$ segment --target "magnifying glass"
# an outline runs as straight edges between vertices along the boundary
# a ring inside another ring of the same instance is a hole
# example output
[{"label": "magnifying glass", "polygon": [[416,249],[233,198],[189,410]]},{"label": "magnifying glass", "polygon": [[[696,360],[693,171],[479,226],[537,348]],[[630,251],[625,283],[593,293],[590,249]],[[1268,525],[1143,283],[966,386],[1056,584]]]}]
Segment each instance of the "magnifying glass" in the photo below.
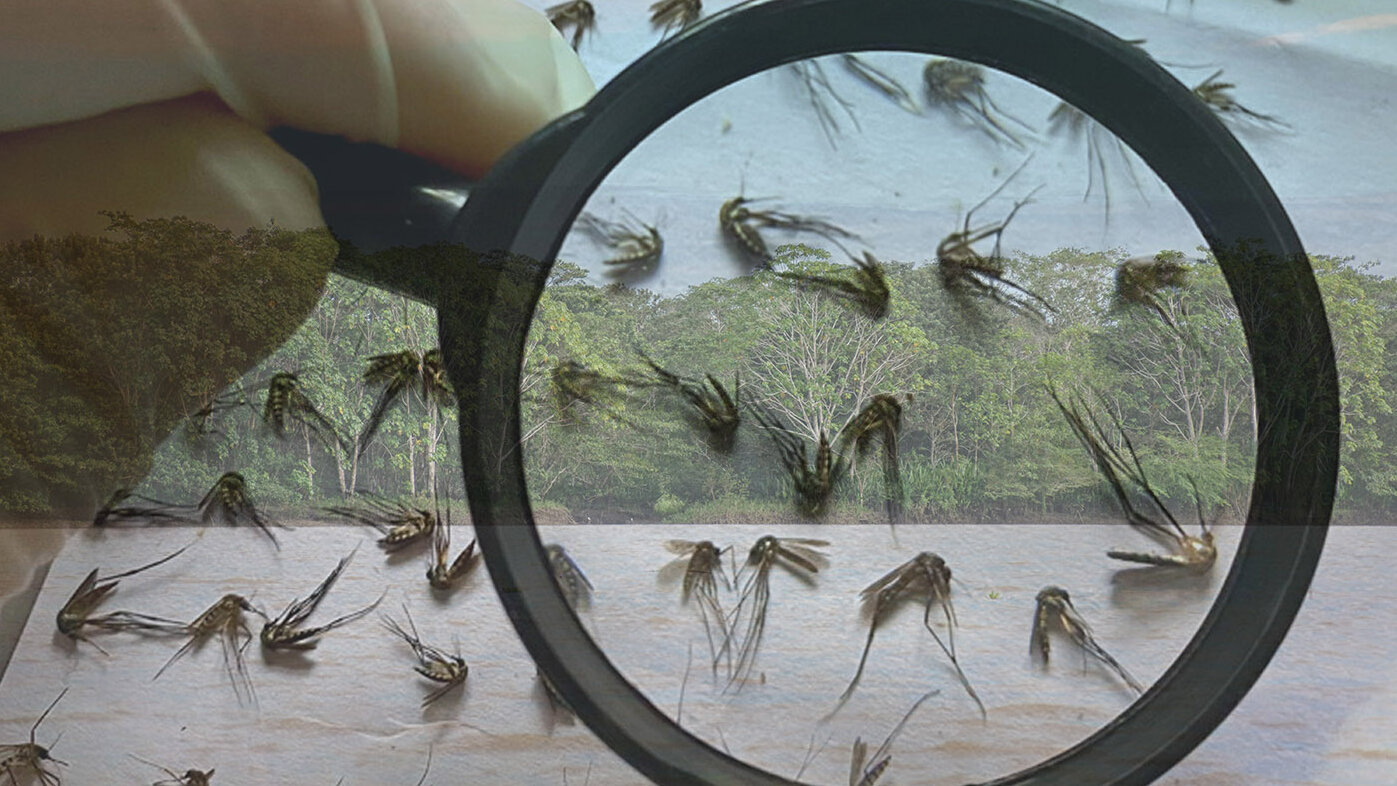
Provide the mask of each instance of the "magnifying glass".
[{"label": "magnifying glass", "polygon": [[[1252,365],[1256,406],[1256,465],[1245,529],[1214,605],[1172,666],[1124,713],[1065,752],[993,783],[1148,783],[1182,758],[1225,718],[1259,676],[1297,612],[1320,554],[1333,501],[1338,445],[1337,378],[1323,307],[1301,243],[1270,186],[1236,140],[1192,94],[1136,47],[1050,5],[1006,0],[948,0],[933,4],[904,0],[774,0],[753,3],[710,18],[659,46],[605,86],[587,106],[560,119],[508,153],[471,192],[461,211],[428,195],[454,189],[438,173],[390,153],[351,146],[302,148],[308,139],[283,138],[314,170],[329,203],[338,200],[363,237],[346,256],[343,272],[429,301],[438,307],[443,358],[460,399],[462,457],[473,520],[496,589],[527,648],[560,696],[596,734],[639,771],[660,784],[788,783],[788,779],[729,757],[675,723],[617,670],[584,630],[555,582],[533,520],[521,440],[521,367],[534,310],[573,224],[610,172],[665,123],[711,94],[764,70],[828,54],[871,51],[922,53],[988,66],[1036,85],[1082,111],[1138,154],[1186,210],[1216,259],[1235,303]],[[435,244],[453,251],[423,256],[418,267],[374,261],[372,246]],[[336,208],[326,207],[331,226],[345,236]]]}]

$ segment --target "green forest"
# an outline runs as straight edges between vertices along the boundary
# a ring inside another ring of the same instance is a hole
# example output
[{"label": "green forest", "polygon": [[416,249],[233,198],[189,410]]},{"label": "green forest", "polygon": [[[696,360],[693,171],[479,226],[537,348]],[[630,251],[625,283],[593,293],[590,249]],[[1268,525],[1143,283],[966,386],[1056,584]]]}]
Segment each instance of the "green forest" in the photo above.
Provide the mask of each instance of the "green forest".
[{"label": "green forest", "polygon": [[[1048,255],[1005,258],[1006,277],[1041,296],[1053,308],[1040,319],[983,298],[956,298],[946,292],[934,265],[884,262],[892,300],[886,316],[875,320],[828,293],[771,272],[705,283],[673,298],[619,285],[593,286],[580,266],[556,263],[528,335],[522,387],[524,452],[534,507],[557,521],[770,521],[795,518],[790,483],[767,434],[745,416],[731,454],[712,451],[675,390],[662,386],[613,384],[587,402],[560,409],[551,370],[571,361],[615,380],[655,377],[644,358],[695,381],[710,373],[747,403],[762,406],[813,447],[822,431],[834,439],[872,395],[893,394],[905,400],[898,449],[908,521],[1074,521],[1119,518],[1105,484],[1047,391],[1074,392],[1122,424],[1152,484],[1185,524],[1192,517],[1194,484],[1210,517],[1234,519],[1245,511],[1254,454],[1250,369],[1240,325],[1220,271],[1203,250],[1189,253],[1189,284],[1159,292],[1162,313],[1116,300],[1113,275],[1127,255],[1062,249]],[[198,353],[135,353],[101,348],[171,342],[151,315],[141,337],[122,327],[122,308],[97,316],[73,316],[56,343],[94,345],[63,361],[37,341],[6,341],[5,436],[0,442],[0,509],[37,512],[55,504],[24,479],[42,473],[50,489],[66,482],[120,485],[143,475],[140,493],[172,502],[195,502],[225,470],[242,472],[257,503],[287,518],[305,517],[363,491],[394,499],[463,498],[453,406],[407,391],[360,453],[297,424],[278,440],[261,416],[267,381],[276,372],[295,372],[303,392],[351,444],[381,391],[362,377],[371,355],[436,347],[436,313],[421,303],[332,274],[300,326],[257,321],[258,299],[274,299],[282,287],[263,271],[299,254],[322,261],[331,241],[323,234],[254,229],[241,236],[177,221],[158,226],[118,219],[106,250],[143,248],[157,231],[181,234],[186,301],[142,303],[139,293],[124,293],[126,308],[243,314],[191,328]],[[1397,356],[1387,348],[1397,337],[1397,281],[1372,273],[1375,264],[1319,255],[1310,258],[1325,301],[1337,351],[1343,422],[1338,508],[1341,521],[1387,521],[1397,509]],[[187,380],[165,395],[184,416],[146,465],[113,466],[118,418],[91,416],[94,397],[75,386],[74,363],[101,377],[102,407],[138,411],[141,401],[120,401],[124,377]],[[54,271],[77,269],[93,249],[71,239],[10,245],[4,263],[14,274],[0,318],[62,322],[62,312],[34,293],[53,290]],[[883,515],[883,477],[876,457],[851,458],[853,470],[837,490],[830,521],[879,521]],[[233,349],[253,341],[281,347],[222,393],[188,381],[208,379],[210,364],[244,369],[249,361]],[[820,250],[792,244],[778,249],[775,270],[807,276],[848,270]],[[300,289],[315,278],[319,263],[290,264]],[[230,330],[255,336],[229,342]]]}]

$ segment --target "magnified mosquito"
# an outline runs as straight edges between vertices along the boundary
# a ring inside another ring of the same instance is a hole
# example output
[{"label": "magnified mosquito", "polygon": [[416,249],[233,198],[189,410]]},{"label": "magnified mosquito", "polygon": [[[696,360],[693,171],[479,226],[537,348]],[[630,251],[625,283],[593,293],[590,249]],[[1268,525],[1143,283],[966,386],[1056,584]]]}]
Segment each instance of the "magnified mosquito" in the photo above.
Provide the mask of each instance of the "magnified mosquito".
[{"label": "magnified mosquito", "polygon": [[829,441],[827,434],[822,431],[817,444],[814,466],[808,461],[805,441],[789,430],[779,418],[764,407],[754,406],[752,410],[758,422],[771,438],[777,449],[783,465],[793,482],[795,503],[800,515],[817,520],[825,513],[835,488],[847,473],[848,463],[846,454],[835,452]]},{"label": "magnified mosquito", "polygon": [[439,525],[437,516],[431,511],[411,508],[399,503],[391,503],[372,494],[362,491],[358,493],[367,501],[363,506],[327,506],[326,511],[372,527],[382,535],[377,544],[388,551],[397,550],[432,534]]},{"label": "magnified mosquito", "polygon": [[595,29],[595,9],[588,0],[570,0],[549,7],[544,11],[550,21],[561,33],[567,33],[567,28],[572,27],[571,45],[573,49],[577,50],[584,36]]},{"label": "magnified mosquito", "polygon": [[851,269],[849,278],[839,278],[781,271],[777,271],[776,275],[806,286],[816,287],[832,295],[846,300],[871,319],[878,320],[886,316],[889,306],[890,292],[882,264],[870,253],[865,251],[862,259],[854,259],[855,267]]},{"label": "magnified mosquito", "polygon": [[602,261],[608,268],[608,275],[614,276],[629,275],[650,271],[657,265],[663,253],[663,239],[655,226],[644,224],[632,216],[628,216],[634,223],[642,226],[639,230],[630,223],[613,222],[602,219],[589,213],[584,213],[577,220],[578,225],[603,243],[617,251],[619,255]]},{"label": "magnified mosquito", "polygon": [[[95,516],[91,526],[98,527],[130,521],[163,522],[186,521],[190,509],[186,506],[179,506],[134,493],[130,488],[117,489]],[[134,500],[143,504],[124,504],[129,500]]]},{"label": "magnified mosquito", "polygon": [[697,21],[702,13],[702,7],[701,0],[660,0],[650,6],[650,20],[653,26],[663,28],[666,34],[674,30],[682,30]]},{"label": "magnified mosquito", "polygon": [[137,568],[101,578],[98,569],[93,569],[79,585],[56,615],[56,627],[60,633],[74,640],[87,642],[105,654],[104,650],[84,634],[84,628],[112,631],[143,631],[155,633],[183,632],[185,625],[177,621],[128,612],[117,612],[93,617],[92,612],[117,588],[119,579],[132,576],[165,563],[179,556],[191,546],[186,546],[165,557]]},{"label": "magnified mosquito", "polygon": [[[1115,559],[1158,566],[1184,567],[1204,572],[1213,565],[1217,555],[1214,536],[1203,517],[1201,500],[1195,485],[1194,494],[1198,510],[1201,534],[1197,536],[1188,535],[1151,486],[1130,440],[1117,416],[1108,412],[1113,426],[1125,448],[1124,455],[1108,438],[1102,425],[1080,399],[1074,397],[1070,403],[1064,403],[1053,388],[1049,386],[1048,391],[1077,437],[1109,485],[1129,524],[1173,548],[1173,553],[1164,555],[1116,550],[1108,551],[1108,556]],[[1122,476],[1145,494],[1156,510],[1167,520],[1168,525],[1142,512],[1133,505],[1121,481]]]},{"label": "magnified mosquito", "polygon": [[667,371],[641,352],[643,359],[650,367],[659,383],[676,391],[690,404],[698,422],[706,431],[708,444],[716,452],[722,454],[730,453],[734,445],[737,431],[741,419],[739,409],[740,379],[735,375],[732,394],[711,374],[705,375],[706,382],[689,380]]},{"label": "magnified mosquito", "polygon": [[1219,81],[1223,71],[1219,69],[1193,88],[1194,95],[1220,117],[1225,120],[1249,123],[1274,130],[1291,128],[1288,124],[1273,116],[1255,112],[1236,101],[1232,94],[1236,86],[1234,83]]},{"label": "magnified mosquito", "polygon": [[350,452],[348,442],[339,434],[337,429],[326,417],[321,414],[302,390],[297,374],[288,372],[274,374],[269,383],[262,415],[264,420],[278,439],[285,440],[287,419],[300,423],[327,446],[337,445],[346,451]]},{"label": "magnified mosquito", "polygon": [[337,618],[323,625],[306,628],[301,627],[333,586],[356,552],[352,552],[339,561],[336,566],[306,599],[294,599],[279,616],[265,622],[260,634],[260,640],[263,647],[272,650],[308,650],[316,647],[321,636],[334,629],[365,616],[379,605],[381,598],[368,606]]},{"label": "magnified mosquito", "polygon": [[206,772],[194,769],[189,769],[182,775],[168,768],[154,762],[132,754],[128,754],[134,759],[162,771],[171,777],[154,783],[151,786],[210,786],[212,776],[216,770],[212,769]]},{"label": "magnified mosquito", "polygon": [[569,607],[576,611],[587,608],[590,604],[593,586],[561,544],[546,544],[544,548],[551,571]]},{"label": "magnified mosquito", "polygon": [[779,538],[769,535],[757,540],[749,551],[747,561],[734,580],[742,586],[738,602],[730,615],[730,629],[735,632],[745,612],[746,625],[728,687],[736,685],[738,690],[746,683],[755,664],[764,631],[770,596],[769,582],[771,571],[778,563],[806,582],[812,581],[820,568],[828,565],[828,557],[814,547],[828,547],[829,541],[800,538]]},{"label": "magnified mosquito", "polygon": [[250,406],[244,390],[241,388],[220,394],[211,399],[202,407],[189,415],[186,421],[186,436],[191,440],[198,440],[204,437],[220,433],[213,426],[215,419],[223,413],[242,406]]},{"label": "magnified mosquito", "polygon": [[[940,556],[931,552],[923,552],[886,574],[861,592],[860,597],[870,621],[870,630],[856,673],[839,700],[835,712],[851,697],[861,678],[878,626],[897,605],[910,597],[924,597],[924,625],[950,661],[967,693],[977,705],[983,718],[987,715],[985,707],[962,670],[956,652],[954,634],[958,625],[951,597],[951,570]],[[933,607],[940,604],[947,626],[947,639],[943,641],[929,620]]]},{"label": "magnified mosquito", "polygon": [[851,53],[843,53],[840,60],[851,74],[880,92],[900,107],[912,114],[922,115],[921,108],[911,94],[900,81],[856,55]]},{"label": "magnified mosquito", "polygon": [[857,737],[852,747],[849,786],[874,786],[891,764],[891,745],[913,715],[925,701],[939,694],[940,690],[933,690],[920,697],[902,718],[871,757],[867,757],[867,744]]},{"label": "magnified mosquito", "polygon": [[254,638],[244,616],[245,611],[265,618],[266,616],[241,595],[229,593],[225,595],[187,626],[184,631],[191,637],[161,668],[151,680],[156,681],[174,663],[193,649],[200,648],[215,634],[219,636],[226,670],[240,705],[256,704],[256,697],[244,658],[244,651]]},{"label": "magnified mosquito", "polygon": [[1111,205],[1111,191],[1107,153],[1111,153],[1123,166],[1128,177],[1142,199],[1147,199],[1143,187],[1124,143],[1079,109],[1064,101],[1059,103],[1048,116],[1049,135],[1060,135],[1073,142],[1084,138],[1087,161],[1088,180],[1083,195],[1083,202],[1087,201],[1099,181],[1102,190],[1106,220],[1109,224]]},{"label": "magnified mosquito", "polygon": [[609,416],[623,423],[628,422],[614,411],[623,387],[630,386],[645,386],[644,381],[627,377],[604,374],[576,361],[561,361],[553,367],[550,373],[550,387],[555,408],[565,424],[580,423],[578,405],[583,404],[593,408],[607,409]]},{"label": "magnified mosquito", "polygon": [[835,135],[841,132],[839,122],[830,106],[831,102],[838,105],[857,129],[859,125],[852,103],[843,98],[830,82],[820,62],[814,58],[793,62],[789,67],[795,74],[805,92],[810,105],[815,111],[823,132],[831,146],[835,146]]},{"label": "magnified mosquito", "polygon": [[[972,215],[1001,192],[1027,163],[1026,160],[1010,177],[967,213],[961,230],[950,234],[939,244],[936,253],[938,269],[943,287],[955,296],[976,295],[986,297],[1014,310],[1030,313],[1043,320],[1043,314],[1034,303],[1040,304],[1049,311],[1055,311],[1043,298],[1006,278],[1001,251],[1002,234],[1019,210],[1030,201],[1037,188],[1023,199],[1016,202],[1007,216],[1000,222],[971,229]],[[988,258],[974,249],[974,244],[992,237],[996,240],[994,247]]]},{"label": "magnified mosquito", "polygon": [[[860,459],[865,457],[874,440],[882,444],[882,466],[884,478],[885,508],[891,525],[895,525],[902,520],[904,493],[898,459],[898,436],[901,428],[902,404],[895,396],[887,394],[875,394],[863,408],[840,430],[837,439],[841,452],[847,453],[851,441],[855,449],[855,455]],[[911,401],[912,396],[908,393],[907,400]]]},{"label": "magnified mosquito", "polygon": [[[667,550],[679,556],[661,570],[662,579],[673,567],[683,569],[682,602],[686,604],[692,599],[696,599],[699,614],[704,626],[712,660],[712,669],[715,675],[723,654],[730,653],[726,620],[719,598],[717,580],[721,578],[725,586],[730,586],[722,565],[720,549],[711,541],[668,540],[664,545]],[[719,637],[714,636],[713,625],[719,626]]]},{"label": "magnified mosquito", "polygon": [[413,669],[423,677],[442,685],[424,697],[421,706],[425,708],[451,690],[464,684],[470,669],[458,653],[450,654],[438,648],[423,644],[419,637],[410,613],[404,604],[403,609],[409,628],[405,630],[395,621],[386,615],[382,616],[384,626],[405,641],[412,649],[419,663]]},{"label": "magnified mosquito", "polygon": [[1170,317],[1159,293],[1166,288],[1183,288],[1188,285],[1190,270],[1177,256],[1162,253],[1151,257],[1133,257],[1124,261],[1117,269],[1115,279],[1115,295],[1118,303],[1143,305],[1157,313],[1172,330],[1180,334],[1180,329]]},{"label": "magnified mosquito", "polygon": [[1023,141],[1007,127],[1006,121],[1016,124],[1029,133],[1035,133],[1033,128],[1000,108],[989,96],[985,88],[986,74],[984,67],[960,60],[933,58],[926,64],[923,74],[929,105],[945,107],[957,116],[967,121],[996,142],[1005,143],[1020,149],[1026,149]]},{"label": "magnified mosquito", "polygon": [[761,200],[739,196],[724,202],[719,213],[720,228],[740,246],[744,251],[758,260],[758,269],[770,269],[773,258],[764,239],[758,231],[759,226],[779,229],[794,232],[810,232],[826,238],[839,245],[839,239],[858,239],[858,236],[824,220],[775,210],[751,210],[747,205]]},{"label": "magnified mosquito", "polygon": [[221,476],[196,506],[201,522],[207,525],[216,519],[233,526],[246,522],[254,524],[279,548],[279,542],[270,527],[289,528],[262,515],[256,508],[248,491],[245,479],[239,472],[227,472]]},{"label": "magnified mosquito", "polygon": [[39,781],[42,786],[61,786],[61,779],[56,773],[46,768],[44,762],[52,762],[57,765],[67,766],[67,763],[53,758],[50,754],[49,749],[36,743],[36,730],[68,691],[66,687],[36,721],[31,728],[28,743],[0,745],[0,771],[7,775],[11,786],[18,786],[20,774],[26,773]]},{"label": "magnified mosquito", "polygon": [[432,532],[433,544],[432,554],[426,574],[429,584],[433,589],[445,591],[452,589],[456,582],[475,568],[480,563],[480,555],[475,552],[476,542],[474,538],[455,560],[449,562],[451,521],[450,521],[449,509],[445,520],[440,520]]},{"label": "magnified mosquito", "polygon": [[1097,643],[1092,634],[1089,626],[1076,610],[1072,603],[1068,591],[1058,586],[1047,586],[1038,593],[1033,630],[1031,635],[1030,652],[1040,658],[1043,665],[1047,665],[1050,653],[1049,626],[1055,622],[1078,646],[1115,672],[1136,693],[1143,693],[1144,687]]},{"label": "magnified mosquito", "polygon": [[419,352],[409,349],[370,357],[361,379],[366,386],[383,386],[382,390],[356,442],[356,449],[361,453],[379,429],[387,413],[400,398],[415,393],[428,406],[449,406],[454,400],[454,391],[447,380],[440,348],[433,348]]}]

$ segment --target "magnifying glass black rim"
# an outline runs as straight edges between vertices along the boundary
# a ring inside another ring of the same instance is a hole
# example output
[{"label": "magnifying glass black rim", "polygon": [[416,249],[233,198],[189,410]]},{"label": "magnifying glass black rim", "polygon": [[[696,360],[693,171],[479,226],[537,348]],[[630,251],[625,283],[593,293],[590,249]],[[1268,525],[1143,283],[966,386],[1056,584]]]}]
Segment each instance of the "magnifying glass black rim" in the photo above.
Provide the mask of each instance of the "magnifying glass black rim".
[{"label": "magnifying glass black rim", "polygon": [[1192,216],[1218,261],[1236,302],[1252,358],[1257,408],[1257,464],[1246,528],[1217,601],[1180,657],[1145,695],[1116,719],[1066,752],[993,784],[1133,784],[1150,782],[1187,754],[1225,718],[1259,676],[1290,627],[1318,562],[1332,508],[1338,461],[1338,389],[1332,344],[1319,292],[1300,240],[1272,189],[1236,140],[1199,100],[1137,47],[1053,6],[1021,0],[761,0],[718,15],[656,48],[604,87],[585,108],[557,122],[507,154],[476,188],[457,221],[454,240],[495,260],[492,287],[444,285],[439,302],[444,360],[460,395],[462,456],[472,513],[492,579],[525,646],[578,716],[627,762],[659,784],[791,783],[714,750],[672,722],[614,669],[571,612],[552,581],[531,514],[519,445],[519,369],[531,314],[564,235],[594,189],[633,147],[686,106],[732,82],[793,60],[848,51],[910,51],[969,60],[1016,75],[1063,98],[1119,136],[1158,174]]}]

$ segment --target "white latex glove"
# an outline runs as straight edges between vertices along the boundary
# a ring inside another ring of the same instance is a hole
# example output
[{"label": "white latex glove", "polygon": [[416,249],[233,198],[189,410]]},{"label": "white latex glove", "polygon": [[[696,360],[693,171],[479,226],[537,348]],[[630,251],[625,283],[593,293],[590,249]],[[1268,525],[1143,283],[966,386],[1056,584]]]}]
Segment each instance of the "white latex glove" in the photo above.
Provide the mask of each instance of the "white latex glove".
[{"label": "white latex glove", "polygon": [[[283,125],[396,147],[478,177],[507,149],[550,120],[585,103],[595,89],[574,53],[542,15],[511,0],[108,0],[13,0],[5,5],[0,36],[0,245],[40,235],[99,234],[109,223],[98,211],[121,210],[138,219],[184,216],[239,232],[275,221],[280,228],[301,229],[321,225],[315,184],[306,169],[263,134],[270,127]],[[63,541],[61,530],[0,529],[0,601],[27,583],[33,566],[48,561]],[[333,260],[327,255],[306,291],[278,292],[273,320],[297,326],[313,306]],[[72,292],[65,296],[101,302],[104,292]],[[248,347],[251,358],[262,358],[276,346]],[[12,318],[19,331],[41,329]],[[160,270],[143,276],[152,287]],[[197,342],[174,350],[198,352]],[[150,434],[152,446],[166,435]]]}]

